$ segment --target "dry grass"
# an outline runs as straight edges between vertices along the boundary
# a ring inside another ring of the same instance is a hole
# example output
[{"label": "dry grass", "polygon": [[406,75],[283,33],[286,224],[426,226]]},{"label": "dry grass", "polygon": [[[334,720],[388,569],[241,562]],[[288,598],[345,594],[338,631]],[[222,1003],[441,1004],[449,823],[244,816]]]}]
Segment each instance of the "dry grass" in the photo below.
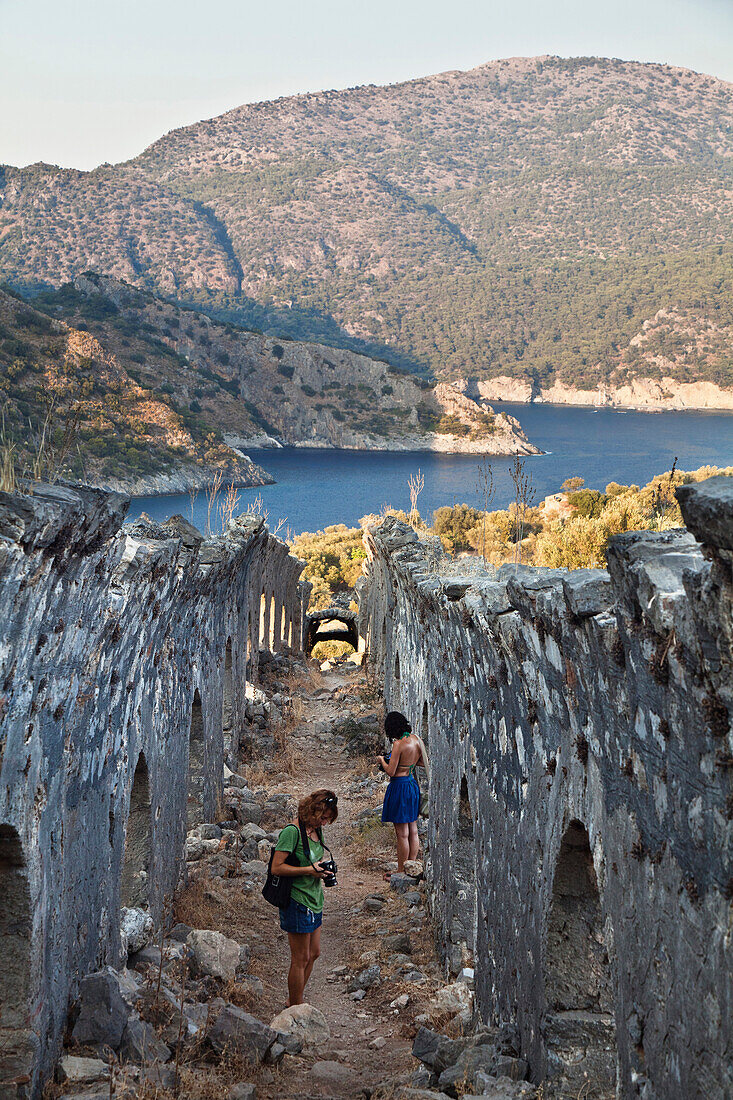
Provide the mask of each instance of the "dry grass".
[{"label": "dry grass", "polygon": [[365,870],[374,869],[374,860],[389,861],[396,858],[392,839],[393,835],[391,829],[377,820],[368,819],[367,823],[351,833],[348,843],[349,849],[354,855],[354,865]]},{"label": "dry grass", "polygon": [[240,889],[228,890],[220,884],[220,880],[212,880],[205,868],[203,873],[191,881],[178,897],[175,904],[175,919],[192,927],[219,931],[237,939],[237,932],[241,932],[243,942],[246,942],[246,932],[251,926],[251,911],[252,903],[250,897]]}]

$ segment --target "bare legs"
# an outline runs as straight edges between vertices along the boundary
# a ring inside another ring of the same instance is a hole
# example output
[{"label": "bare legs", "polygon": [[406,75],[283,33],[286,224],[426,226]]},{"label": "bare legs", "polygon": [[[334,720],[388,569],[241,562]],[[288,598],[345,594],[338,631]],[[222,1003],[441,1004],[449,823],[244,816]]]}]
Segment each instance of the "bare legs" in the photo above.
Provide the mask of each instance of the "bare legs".
[{"label": "bare legs", "polygon": [[312,971],[314,963],[320,954],[321,927],[311,933],[288,933],[291,956],[291,962],[288,977],[288,986],[289,996],[288,1007],[303,1003],[304,990]]},{"label": "bare legs", "polygon": [[395,823],[394,826],[396,835],[397,851],[398,873],[403,873],[405,861],[410,857],[410,839],[409,835],[410,825],[407,823]]},{"label": "bare legs", "polygon": [[[393,823],[396,835],[397,853],[398,873],[403,873],[405,861],[409,859],[417,859],[420,845],[417,821],[409,823]],[[385,881],[390,881],[391,875],[388,871],[384,876]]]},{"label": "bare legs", "polygon": [[418,856],[420,842],[418,832],[417,821],[409,823],[408,827],[409,831],[409,860],[416,860]]}]

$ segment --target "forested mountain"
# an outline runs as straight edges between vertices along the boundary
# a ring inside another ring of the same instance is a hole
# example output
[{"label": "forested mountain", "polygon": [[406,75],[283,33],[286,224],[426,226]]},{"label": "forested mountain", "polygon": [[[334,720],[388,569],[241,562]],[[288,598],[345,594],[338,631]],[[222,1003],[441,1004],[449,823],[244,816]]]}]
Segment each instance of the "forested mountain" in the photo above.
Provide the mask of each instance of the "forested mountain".
[{"label": "forested mountain", "polygon": [[[0,274],[18,285],[59,284],[84,269],[98,269],[263,331],[376,353],[426,375],[517,378],[547,387],[558,382],[587,388],[643,375],[733,385],[733,317],[729,292],[733,263],[733,86],[683,69],[607,59],[509,59],[392,86],[329,91],[251,105],[167,134],[133,161],[84,173],[37,165],[0,174]],[[632,342],[660,312],[685,318],[681,329],[713,333],[711,340],[686,341],[669,325],[657,356],[641,356]]]}]

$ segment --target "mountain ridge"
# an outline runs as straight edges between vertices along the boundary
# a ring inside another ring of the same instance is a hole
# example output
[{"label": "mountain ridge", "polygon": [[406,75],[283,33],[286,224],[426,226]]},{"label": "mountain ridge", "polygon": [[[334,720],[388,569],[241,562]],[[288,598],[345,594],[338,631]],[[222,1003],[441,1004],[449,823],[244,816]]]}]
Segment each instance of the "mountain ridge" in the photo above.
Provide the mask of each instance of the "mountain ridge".
[{"label": "mountain ridge", "polygon": [[[5,169],[0,186],[0,273],[19,286],[57,285],[86,269],[99,269],[223,318],[276,335],[345,347],[441,380],[512,378],[543,388],[623,387],[642,374],[623,358],[631,340],[662,308],[696,310],[697,323],[727,330],[720,346],[690,358],[666,354],[674,378],[733,386],[733,332],[723,284],[733,268],[733,85],[680,67],[597,58],[565,59],[548,56],[502,60],[388,85],[316,92],[234,107],[220,116],[174,129],[128,161],[82,173],[56,169]],[[651,378],[662,378],[650,359]]]}]

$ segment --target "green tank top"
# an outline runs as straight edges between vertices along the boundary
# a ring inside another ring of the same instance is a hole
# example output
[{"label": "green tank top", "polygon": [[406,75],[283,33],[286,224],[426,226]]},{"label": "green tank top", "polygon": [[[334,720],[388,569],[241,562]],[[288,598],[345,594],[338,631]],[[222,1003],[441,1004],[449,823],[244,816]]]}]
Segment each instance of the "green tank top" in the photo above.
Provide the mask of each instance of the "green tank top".
[{"label": "green tank top", "polygon": [[[292,880],[291,899],[296,901],[317,913],[322,912],[324,904],[324,889],[321,879],[311,876],[294,876]],[[308,867],[310,863],[304,849],[299,829],[292,824],[285,827],[280,834],[274,850],[294,853],[299,866]],[[312,862],[317,862],[324,856],[324,848],[319,842],[309,837],[309,844]]]}]

